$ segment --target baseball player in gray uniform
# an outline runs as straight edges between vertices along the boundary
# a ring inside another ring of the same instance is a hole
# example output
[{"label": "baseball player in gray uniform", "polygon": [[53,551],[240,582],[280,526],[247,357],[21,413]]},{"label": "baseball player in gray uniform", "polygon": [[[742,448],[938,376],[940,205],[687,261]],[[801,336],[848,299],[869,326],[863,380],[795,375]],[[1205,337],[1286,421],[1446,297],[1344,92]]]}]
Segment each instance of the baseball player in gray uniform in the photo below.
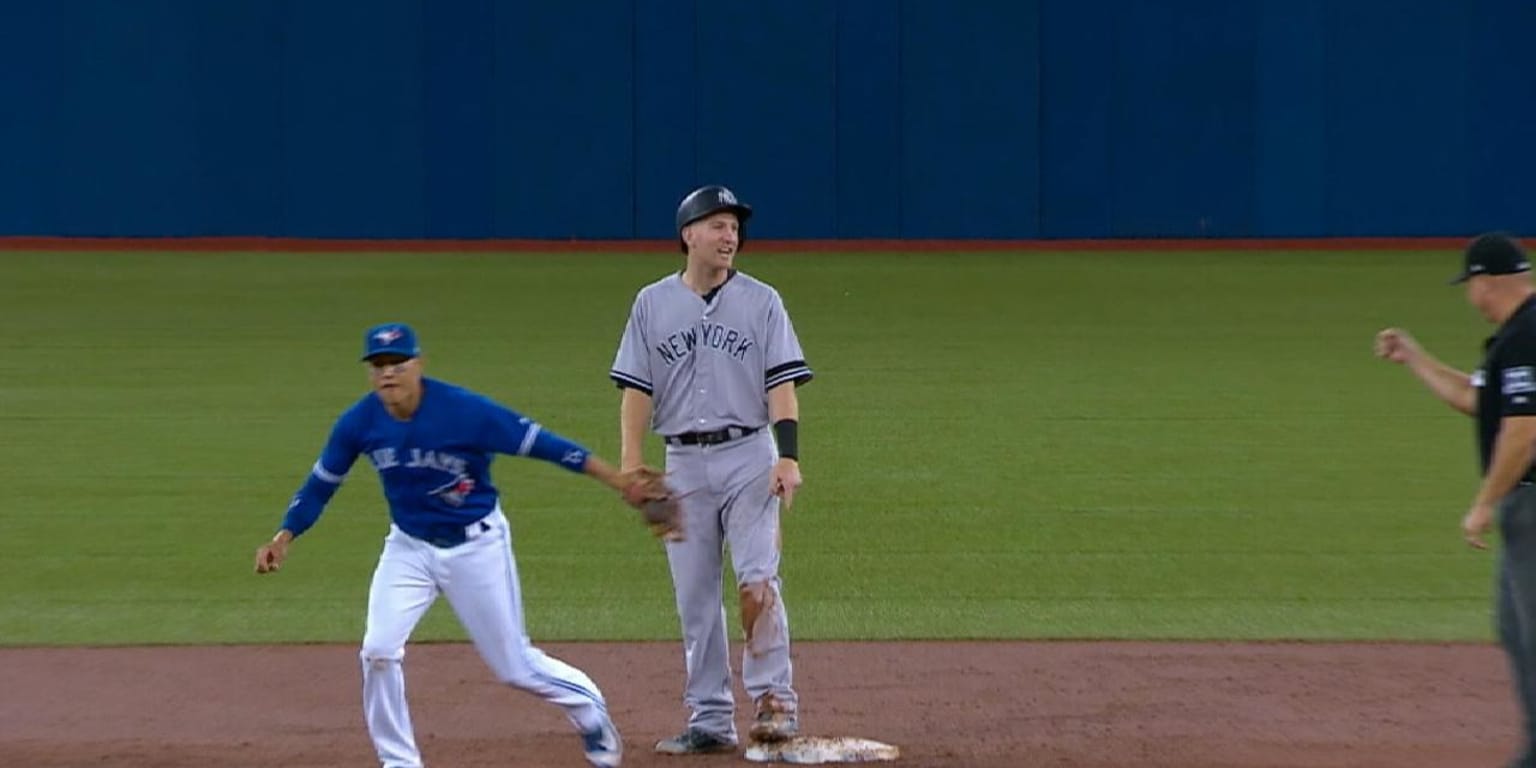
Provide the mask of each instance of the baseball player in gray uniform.
[{"label": "baseball player in gray uniform", "polygon": [[681,500],[685,539],[666,544],[684,643],[687,678],[684,700],[692,715],[680,735],[658,742],[655,750],[668,755],[735,751],[738,740],[733,711],[732,675],[721,581],[724,547],[728,544],[739,593],[745,645],[742,661],[743,684],[757,708],[749,736],[760,741],[784,740],[798,734],[798,697],[793,687],[788,620],[780,589],[780,506],[788,510],[801,483],[797,443],[798,403],[795,388],[813,378],[784,305],[776,289],[733,268],[743,238],[742,227],[753,211],[724,186],[704,186],[685,196],[676,212],[676,227],[687,262],[684,269],[643,287],[636,296],[610,375],[621,388],[621,468],[642,466],[642,442],[648,428],[665,438],[667,475]]}]

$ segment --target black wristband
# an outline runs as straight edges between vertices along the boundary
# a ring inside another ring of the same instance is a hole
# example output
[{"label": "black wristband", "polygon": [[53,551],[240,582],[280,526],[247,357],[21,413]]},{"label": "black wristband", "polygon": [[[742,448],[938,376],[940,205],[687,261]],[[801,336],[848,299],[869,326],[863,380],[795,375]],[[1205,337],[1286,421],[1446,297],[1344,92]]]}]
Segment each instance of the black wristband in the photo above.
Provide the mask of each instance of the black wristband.
[{"label": "black wristband", "polygon": [[797,434],[798,422],[793,419],[781,419],[773,424],[774,435],[780,457],[798,460],[798,449]]}]

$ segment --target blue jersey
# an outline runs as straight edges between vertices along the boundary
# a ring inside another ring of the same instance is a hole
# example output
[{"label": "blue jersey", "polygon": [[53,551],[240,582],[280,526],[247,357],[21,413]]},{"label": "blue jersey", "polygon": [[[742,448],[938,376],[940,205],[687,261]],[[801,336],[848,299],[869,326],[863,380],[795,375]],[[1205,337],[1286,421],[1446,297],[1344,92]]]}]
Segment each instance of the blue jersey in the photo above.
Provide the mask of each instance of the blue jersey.
[{"label": "blue jersey", "polygon": [[589,451],[541,427],[538,423],[480,394],[446,382],[423,377],[419,408],[408,422],[393,418],[376,395],[370,392],[339,417],[312,472],[291,503],[282,525],[296,537],[312,526],[359,456],[366,456],[377,470],[394,524],[413,537],[452,543],[463,538],[464,528],[489,514],[498,505],[498,493],[489,474],[495,453],[541,458],[577,472],[584,470]]}]

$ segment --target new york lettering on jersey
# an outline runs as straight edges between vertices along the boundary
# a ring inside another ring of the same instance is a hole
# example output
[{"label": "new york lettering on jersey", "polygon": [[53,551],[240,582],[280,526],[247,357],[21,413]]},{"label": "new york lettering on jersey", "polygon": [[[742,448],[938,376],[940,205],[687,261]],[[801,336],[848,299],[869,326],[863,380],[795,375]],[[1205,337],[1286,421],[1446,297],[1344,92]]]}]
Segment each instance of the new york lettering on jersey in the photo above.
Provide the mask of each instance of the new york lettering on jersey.
[{"label": "new york lettering on jersey", "polygon": [[701,321],[694,327],[688,327],[667,335],[656,347],[657,354],[666,365],[671,366],[693,352],[701,343],[705,348],[721,352],[740,362],[745,362],[747,353],[755,343],[747,333],[720,323]]},{"label": "new york lettering on jersey", "polygon": [[652,428],[664,435],[719,429],[727,426],[764,427],[769,419],[764,391],[787,380],[807,381],[812,375],[778,293],[772,287],[738,270],[707,301],[689,288],[676,273],[646,286],[638,293],[609,376],[621,387],[632,387],[653,396]]}]

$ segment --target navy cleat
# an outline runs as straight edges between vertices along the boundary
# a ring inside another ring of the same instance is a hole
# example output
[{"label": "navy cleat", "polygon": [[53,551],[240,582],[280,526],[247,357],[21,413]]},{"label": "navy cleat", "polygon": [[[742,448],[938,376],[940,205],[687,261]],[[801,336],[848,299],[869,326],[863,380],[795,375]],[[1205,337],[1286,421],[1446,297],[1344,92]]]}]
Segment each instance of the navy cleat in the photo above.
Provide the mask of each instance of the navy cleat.
[{"label": "navy cleat", "polygon": [[658,742],[655,747],[656,753],[672,755],[713,754],[735,752],[737,744],[733,740],[712,734],[693,728],[689,728],[677,736]]}]

